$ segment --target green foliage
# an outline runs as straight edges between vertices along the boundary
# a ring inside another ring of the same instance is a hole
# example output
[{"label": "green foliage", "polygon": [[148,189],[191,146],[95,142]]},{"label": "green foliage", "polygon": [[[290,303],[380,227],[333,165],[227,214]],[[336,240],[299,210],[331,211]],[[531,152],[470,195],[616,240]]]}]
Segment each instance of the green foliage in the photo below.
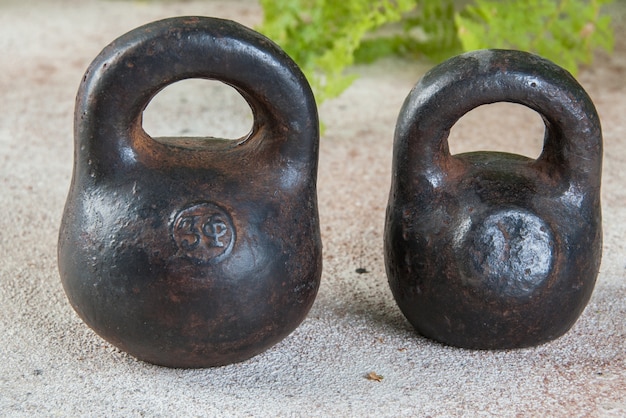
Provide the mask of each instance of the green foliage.
[{"label": "green foliage", "polygon": [[265,18],[259,30],[280,45],[301,67],[311,83],[317,99],[320,103],[326,99],[337,96],[351,84],[355,76],[346,76],[343,70],[354,63],[354,53],[366,33],[386,23],[400,20],[403,14],[414,6],[414,0],[261,0]]},{"label": "green foliage", "polygon": [[454,3],[452,0],[414,0],[414,7],[409,13],[405,13],[399,23],[394,27],[390,25],[384,26],[381,31],[365,38],[355,53],[356,62],[370,62],[388,55],[396,55],[416,58],[423,55],[437,62],[445,59],[462,51],[462,46],[457,34]]},{"label": "green foliage", "polygon": [[575,74],[580,64],[591,64],[593,51],[598,47],[610,52],[613,47],[613,35],[610,24],[610,16],[600,16],[600,8],[612,0],[530,0],[523,2],[488,0],[475,0],[475,5],[468,5],[455,19],[459,28],[458,34],[464,50],[470,50],[486,48],[508,48],[532,51],[563,66]]},{"label": "green foliage", "polygon": [[591,63],[594,49],[601,48],[611,52],[613,45],[613,35],[609,16],[600,15],[600,8],[613,0],[530,0],[523,2],[516,0],[474,0],[457,10],[455,0],[260,0],[264,13],[264,21],[258,29],[279,44],[300,66],[311,83],[318,103],[337,96],[351,84],[355,76],[345,75],[345,69],[355,62],[369,62],[388,55],[398,55],[412,57],[425,56],[437,62],[464,51],[486,48],[512,48],[534,52],[554,61],[575,73],[579,65]]}]

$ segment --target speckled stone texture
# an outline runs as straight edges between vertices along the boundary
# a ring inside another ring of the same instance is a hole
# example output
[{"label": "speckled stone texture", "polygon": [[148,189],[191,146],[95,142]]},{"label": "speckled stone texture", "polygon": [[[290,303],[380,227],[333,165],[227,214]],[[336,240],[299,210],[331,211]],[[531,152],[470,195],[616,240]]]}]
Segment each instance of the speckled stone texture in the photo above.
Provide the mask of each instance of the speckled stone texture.
[{"label": "speckled stone texture", "polygon": [[[394,303],[384,270],[382,232],[390,182],[392,136],[400,106],[413,85],[432,64],[389,59],[356,70],[361,76],[341,97],[324,104],[319,113],[327,128],[321,142],[318,191],[325,266],[319,295],[308,317],[296,331],[271,349],[243,363],[214,369],[185,370],[163,368],[140,362],[103,341],[78,318],[65,297],[57,271],[57,234],[70,180],[73,154],[72,125],[75,95],[85,68],[107,43],[131,29],[149,21],[177,15],[210,15],[233,19],[251,27],[260,21],[261,11],[256,1],[213,1],[149,2],[56,0],[32,2],[4,0],[0,4],[0,312],[0,415],[7,416],[448,416],[626,416],[626,230],[626,82],[625,4],[619,0],[612,11],[616,24],[616,51],[610,58],[600,54],[594,66],[583,69],[577,78],[595,102],[604,132],[603,208],[604,240],[602,264],[593,297],[578,322],[565,336],[539,347],[507,351],[472,351],[443,346],[417,335]],[[214,83],[201,81],[176,84],[158,95],[145,114],[144,127],[153,135],[205,135],[235,137],[247,133],[252,117],[236,93]],[[454,126],[450,140],[452,153],[485,149],[515,152],[535,158],[541,150],[542,125],[537,114],[516,105],[501,104],[479,107]]]}]

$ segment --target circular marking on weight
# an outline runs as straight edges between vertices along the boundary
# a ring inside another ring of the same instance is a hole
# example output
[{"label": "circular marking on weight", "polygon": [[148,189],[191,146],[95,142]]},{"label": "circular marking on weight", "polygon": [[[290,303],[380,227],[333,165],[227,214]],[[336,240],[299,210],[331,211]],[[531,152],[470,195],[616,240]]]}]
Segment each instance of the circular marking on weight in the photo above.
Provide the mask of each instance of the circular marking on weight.
[{"label": "circular marking on weight", "polygon": [[224,209],[211,202],[193,203],[177,213],[171,225],[171,234],[178,247],[181,254],[196,261],[208,263],[214,263],[223,260],[232,250],[235,239],[235,231],[231,217]]},{"label": "circular marking on weight", "polygon": [[554,253],[554,241],[550,228],[542,219],[527,211],[517,210],[505,210],[490,215],[470,233],[467,243],[468,253],[473,284],[487,289],[492,292],[517,297],[529,294],[543,283],[552,270]]}]

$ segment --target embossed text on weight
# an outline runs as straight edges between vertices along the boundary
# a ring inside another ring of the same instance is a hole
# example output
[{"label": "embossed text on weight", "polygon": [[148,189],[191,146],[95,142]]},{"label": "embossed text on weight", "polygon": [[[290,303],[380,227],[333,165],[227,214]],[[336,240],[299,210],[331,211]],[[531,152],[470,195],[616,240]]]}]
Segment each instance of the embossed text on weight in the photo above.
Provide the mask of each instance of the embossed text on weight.
[{"label": "embossed text on weight", "polygon": [[221,208],[209,201],[188,206],[177,214],[172,225],[172,237],[184,255],[193,259],[206,262],[219,260],[229,253],[232,248],[235,236],[232,222],[229,215]]}]

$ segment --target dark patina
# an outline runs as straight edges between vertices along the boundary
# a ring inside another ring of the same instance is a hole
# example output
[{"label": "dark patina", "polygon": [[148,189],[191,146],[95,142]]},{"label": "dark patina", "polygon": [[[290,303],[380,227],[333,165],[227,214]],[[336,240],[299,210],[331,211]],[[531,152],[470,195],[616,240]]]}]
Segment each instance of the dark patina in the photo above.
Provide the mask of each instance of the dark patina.
[{"label": "dark patina", "polygon": [[[299,325],[311,307],[318,289],[322,265],[316,190],[319,132],[316,106],[310,87],[295,63],[269,39],[234,22],[214,18],[182,17],[152,23],[129,32],[107,46],[88,68],[78,92],[75,115],[75,158],[74,171],[60,231],[58,252],[60,276],[69,301],[82,319],[102,337],[141,360],[172,367],[202,367],[223,365],[248,359],[281,340]],[[153,97],[166,85],[188,78],[217,79],[237,89],[250,105],[254,115],[253,129],[247,137],[232,141],[218,139],[152,138],[142,129],[142,112]]]},{"label": "dark patina", "polygon": [[[451,59],[428,72],[410,93],[400,113],[395,135],[392,178],[385,230],[385,255],[389,283],[399,307],[420,334],[444,343],[468,348],[491,349],[531,346],[557,338],[569,330],[584,309],[591,295],[600,265],[602,241],[600,195],[602,148],[601,126],[594,105],[583,89],[569,73],[547,60],[520,51],[484,50],[465,54]],[[449,131],[458,119],[477,106],[496,102],[511,102],[524,105],[538,112],[546,123],[543,153],[535,160],[507,153],[481,152],[451,155],[447,142]]]}]

